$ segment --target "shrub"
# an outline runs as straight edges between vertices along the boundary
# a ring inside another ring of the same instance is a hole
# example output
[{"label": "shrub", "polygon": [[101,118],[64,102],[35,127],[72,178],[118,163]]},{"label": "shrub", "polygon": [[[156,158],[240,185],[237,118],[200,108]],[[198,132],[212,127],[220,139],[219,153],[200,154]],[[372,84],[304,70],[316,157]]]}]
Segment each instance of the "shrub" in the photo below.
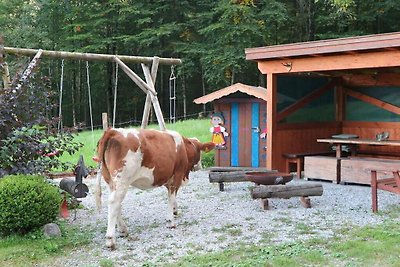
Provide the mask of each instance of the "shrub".
[{"label": "shrub", "polygon": [[8,235],[13,233],[24,234],[53,221],[57,218],[59,211],[59,206],[61,202],[61,195],[58,188],[51,184],[46,182],[44,177],[40,176],[20,175],[11,175],[0,178],[0,235]]},{"label": "shrub", "polygon": [[215,154],[216,152],[214,151],[213,151],[206,153],[202,153],[202,162],[203,168],[205,168],[209,167],[214,166],[214,160]]}]

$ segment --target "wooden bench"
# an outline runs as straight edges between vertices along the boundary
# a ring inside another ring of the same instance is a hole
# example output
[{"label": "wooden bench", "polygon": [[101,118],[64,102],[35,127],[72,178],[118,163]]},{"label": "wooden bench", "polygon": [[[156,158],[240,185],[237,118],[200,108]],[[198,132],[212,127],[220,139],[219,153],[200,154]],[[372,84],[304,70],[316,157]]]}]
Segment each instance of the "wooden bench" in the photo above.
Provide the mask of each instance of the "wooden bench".
[{"label": "wooden bench", "polygon": [[328,155],[334,155],[335,151],[322,151],[318,152],[313,152],[293,153],[286,153],[282,154],[286,161],[286,167],[285,171],[286,173],[290,173],[290,168],[291,164],[295,164],[296,165],[296,169],[297,177],[301,179],[301,173],[304,169],[304,157],[307,156]]},{"label": "wooden bench", "polygon": [[254,187],[251,191],[251,195],[253,199],[261,199],[261,207],[265,210],[267,210],[269,206],[268,199],[271,198],[279,198],[288,199],[292,197],[300,197],[300,201],[304,208],[311,208],[311,201],[309,196],[321,196],[323,193],[323,189],[322,184],[318,183],[310,183],[308,182],[303,184],[297,184],[277,185],[269,185],[265,186],[263,185]]},{"label": "wooden bench", "polygon": [[[372,169],[371,172],[371,179],[372,207],[372,211],[377,213],[378,209],[378,202],[377,189],[388,191],[393,193],[400,194],[400,165],[399,165],[395,168],[391,170],[384,170]],[[394,177],[390,178],[378,179],[378,175],[376,174],[379,172],[388,173],[392,173]]]}]

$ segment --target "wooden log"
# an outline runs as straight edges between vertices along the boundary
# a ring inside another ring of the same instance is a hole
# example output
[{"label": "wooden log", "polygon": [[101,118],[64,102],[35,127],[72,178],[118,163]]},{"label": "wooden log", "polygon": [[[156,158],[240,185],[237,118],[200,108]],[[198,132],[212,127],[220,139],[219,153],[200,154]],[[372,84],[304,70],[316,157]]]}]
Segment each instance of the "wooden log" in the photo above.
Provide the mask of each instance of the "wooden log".
[{"label": "wooden log", "polygon": [[[246,173],[253,172],[261,172],[258,170],[259,171],[252,170],[254,171],[247,171],[217,172],[210,172],[209,175],[209,180],[211,183],[228,182],[240,182],[249,181],[246,177]],[[264,171],[267,173],[273,173],[278,171],[273,170]]]},{"label": "wooden log", "polygon": [[[43,50],[43,57],[59,58],[80,60],[93,61],[106,61],[110,62],[114,61],[114,57],[116,56],[125,62],[140,63],[151,64],[155,58],[151,57],[136,56],[116,55],[105,54],[85,53],[73,52],[57,51]],[[12,48],[14,47],[0,47],[0,53],[9,54],[20,55],[31,56],[35,55],[38,51],[38,49]],[[169,58],[159,58],[159,63],[163,65],[178,65],[182,63],[181,59]]]},{"label": "wooden log", "polygon": [[241,171],[260,171],[258,172],[267,171],[271,171],[271,170],[266,168],[248,167],[221,167],[215,166],[217,167],[210,167],[206,169],[210,171],[211,172],[224,172]]},{"label": "wooden log", "polygon": [[308,184],[294,185],[278,185],[262,186],[258,186],[254,187],[251,191],[251,195],[253,199],[262,198],[288,198],[292,197],[313,196],[321,196],[323,193],[323,188],[321,184],[315,183],[306,183]]}]

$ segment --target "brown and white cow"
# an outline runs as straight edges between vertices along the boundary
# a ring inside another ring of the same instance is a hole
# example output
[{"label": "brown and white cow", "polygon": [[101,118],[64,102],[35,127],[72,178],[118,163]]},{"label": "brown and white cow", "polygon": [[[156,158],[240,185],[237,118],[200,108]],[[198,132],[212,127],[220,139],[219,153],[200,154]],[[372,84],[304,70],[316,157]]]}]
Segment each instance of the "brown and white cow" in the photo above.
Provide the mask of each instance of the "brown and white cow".
[{"label": "brown and white cow", "polygon": [[[194,138],[188,138],[182,137],[179,133],[172,131],[164,131],[145,129],[108,129],[99,140],[97,150],[98,158],[94,159],[101,162],[101,174],[109,186],[110,190],[108,213],[108,224],[106,236],[106,244],[109,248],[114,249],[116,244],[115,231],[116,224],[123,237],[128,235],[127,227],[121,216],[121,205],[130,185],[140,189],[149,189],[165,185],[168,190],[168,203],[169,209],[167,218],[170,222],[170,227],[175,227],[174,216],[177,212],[176,195],[182,183],[188,180],[188,176],[193,167],[200,162],[201,151],[207,152],[214,148],[214,143],[202,143]],[[96,199],[99,201],[101,192],[100,182],[101,178],[99,174],[97,193]]]}]

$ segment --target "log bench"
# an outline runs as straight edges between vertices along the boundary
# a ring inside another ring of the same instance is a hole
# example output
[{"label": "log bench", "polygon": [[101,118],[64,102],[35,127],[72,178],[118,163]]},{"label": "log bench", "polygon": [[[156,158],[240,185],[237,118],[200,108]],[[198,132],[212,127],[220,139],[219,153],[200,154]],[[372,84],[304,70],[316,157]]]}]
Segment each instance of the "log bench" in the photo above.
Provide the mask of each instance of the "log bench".
[{"label": "log bench", "polygon": [[289,173],[290,171],[291,164],[295,164],[296,165],[296,169],[297,177],[301,179],[301,173],[304,169],[304,157],[307,156],[328,155],[334,155],[335,151],[321,151],[317,152],[313,152],[293,153],[285,153],[281,155],[285,158],[286,163],[286,167],[285,172]]},{"label": "log bench", "polygon": [[219,191],[224,191],[224,183],[237,182],[249,182],[248,178],[246,177],[246,173],[250,173],[252,172],[257,173],[261,172],[270,173],[277,173],[277,170],[271,170],[264,168],[241,167],[211,167],[209,174],[209,183],[219,183]]},{"label": "log bench", "polygon": [[323,189],[322,184],[318,183],[308,183],[300,184],[277,185],[259,186],[254,187],[251,191],[251,195],[253,199],[261,199],[261,205],[264,210],[268,210],[268,198],[281,198],[288,199],[292,197],[300,197],[300,201],[303,207],[310,208],[311,206],[310,196],[321,196],[323,193]]},{"label": "log bench", "polygon": [[[390,170],[386,169],[387,170],[371,169],[371,187],[372,211],[377,213],[378,209],[378,200],[377,189],[379,189],[391,192],[396,194],[400,194],[400,165],[396,165],[398,166]],[[390,178],[378,179],[378,172],[389,173],[390,173],[394,176]]]}]

